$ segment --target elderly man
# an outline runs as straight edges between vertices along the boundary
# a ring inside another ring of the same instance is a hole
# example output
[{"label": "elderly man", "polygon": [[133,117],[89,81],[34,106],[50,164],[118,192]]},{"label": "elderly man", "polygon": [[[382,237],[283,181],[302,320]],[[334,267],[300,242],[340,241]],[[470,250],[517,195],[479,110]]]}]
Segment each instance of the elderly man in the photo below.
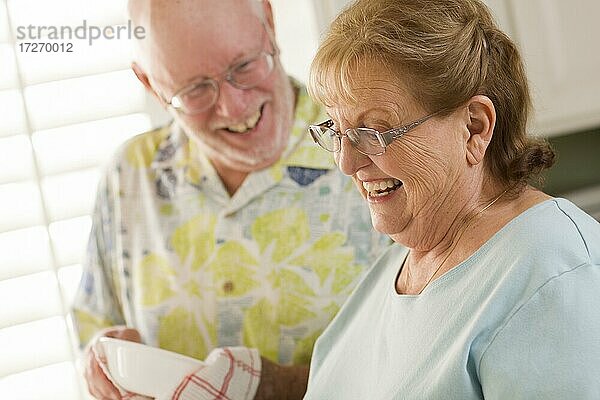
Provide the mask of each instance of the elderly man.
[{"label": "elderly man", "polygon": [[[305,134],[308,125],[324,119],[324,111],[309,100],[303,87],[285,74],[280,62],[269,0],[131,0],[129,7],[132,22],[145,28],[146,37],[138,42],[138,57],[132,68],[142,83],[154,94],[173,117],[172,125],[135,137],[123,146],[106,171],[99,190],[88,252],[73,314],[82,343],[92,342],[85,354],[86,377],[91,394],[99,398],[121,398],[121,393],[103,373],[93,344],[100,335],[135,340],[202,359],[215,348],[241,345],[261,353],[256,369],[261,372],[256,398],[286,398],[277,391],[283,390],[288,398],[301,397],[305,390],[308,364],[314,341],[335,314],[362,272],[387,243],[387,238],[371,231],[369,213],[350,181],[336,170],[331,157],[318,149]],[[245,394],[251,399],[256,389],[255,385]]]}]

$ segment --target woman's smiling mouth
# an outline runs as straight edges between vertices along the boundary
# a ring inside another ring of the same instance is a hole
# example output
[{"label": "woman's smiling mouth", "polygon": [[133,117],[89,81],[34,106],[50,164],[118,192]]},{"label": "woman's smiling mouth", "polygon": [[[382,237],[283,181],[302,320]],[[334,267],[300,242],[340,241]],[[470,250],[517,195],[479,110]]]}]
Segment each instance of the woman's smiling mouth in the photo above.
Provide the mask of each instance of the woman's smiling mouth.
[{"label": "woman's smiling mouth", "polygon": [[382,180],[377,181],[362,182],[362,186],[367,192],[370,197],[381,197],[389,194],[396,190],[402,186],[402,182],[394,178]]}]

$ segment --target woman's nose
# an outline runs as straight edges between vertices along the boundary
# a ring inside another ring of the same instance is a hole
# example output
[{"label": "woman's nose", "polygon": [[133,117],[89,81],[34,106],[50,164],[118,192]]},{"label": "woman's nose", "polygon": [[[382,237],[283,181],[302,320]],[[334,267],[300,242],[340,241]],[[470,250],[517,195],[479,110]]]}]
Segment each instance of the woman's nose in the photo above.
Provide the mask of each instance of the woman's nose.
[{"label": "woman's nose", "polygon": [[353,147],[349,139],[345,136],[341,137],[340,150],[335,153],[334,154],[335,161],[339,168],[345,175],[352,176],[362,167],[368,164],[369,158],[358,151]]}]

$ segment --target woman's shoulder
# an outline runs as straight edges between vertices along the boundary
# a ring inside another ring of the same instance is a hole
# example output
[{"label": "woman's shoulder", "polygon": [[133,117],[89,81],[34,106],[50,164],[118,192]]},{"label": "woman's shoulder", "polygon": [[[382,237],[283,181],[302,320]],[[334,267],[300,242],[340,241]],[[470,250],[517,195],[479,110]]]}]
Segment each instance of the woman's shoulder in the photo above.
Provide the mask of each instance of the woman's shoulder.
[{"label": "woman's shoulder", "polygon": [[580,238],[588,253],[592,263],[600,264],[600,222],[596,221],[593,217],[586,213],[570,201],[562,198],[554,199],[555,207],[569,220],[565,223],[577,232],[573,233]]},{"label": "woman's shoulder", "polygon": [[[600,289],[600,224],[570,201],[560,198],[550,198],[535,205],[511,221],[497,237],[496,246],[491,247],[486,261],[496,260],[497,275],[490,279],[490,286],[483,284],[490,296],[485,303],[502,310],[495,330],[485,338],[490,339],[479,354],[479,374],[486,383],[486,391],[490,393],[512,392],[512,398],[533,398],[542,393],[579,393],[582,389],[581,382],[596,382],[599,371],[597,360],[600,355],[600,349],[597,345],[597,332],[600,327],[600,298],[597,294]],[[552,360],[560,360],[561,368],[556,368],[556,363],[549,362],[548,354],[552,354]],[[580,355],[586,354],[585,361]]]},{"label": "woman's shoulder", "polygon": [[600,264],[600,223],[567,199],[559,198],[550,198],[531,207],[516,217],[501,230],[497,242],[504,243],[508,241],[512,243],[511,247],[515,253],[524,252],[539,257],[557,260],[569,258],[575,258],[570,262]]},{"label": "woman's shoulder", "polygon": [[[472,269],[472,279],[478,281],[485,277],[482,286],[493,292],[501,288],[514,295],[516,304],[524,298],[528,298],[548,283],[583,266],[591,266],[577,274],[589,273],[596,274],[600,265],[600,224],[568,200],[557,198],[550,198],[532,206],[510,221],[486,243],[470,259],[471,264],[478,264],[479,268]],[[482,268],[486,269],[482,276]]]}]

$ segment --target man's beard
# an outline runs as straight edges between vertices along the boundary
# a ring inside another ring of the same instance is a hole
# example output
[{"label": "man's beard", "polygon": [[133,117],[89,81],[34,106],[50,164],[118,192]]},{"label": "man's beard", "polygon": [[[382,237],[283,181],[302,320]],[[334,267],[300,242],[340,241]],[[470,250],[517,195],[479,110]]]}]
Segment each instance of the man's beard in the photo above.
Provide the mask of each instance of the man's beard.
[{"label": "man's beard", "polygon": [[205,141],[206,135],[202,132],[198,132],[181,120],[180,123],[188,138],[196,144],[202,153],[206,155],[213,163],[217,163],[238,171],[251,172],[255,171],[259,168],[265,168],[274,163],[279,159],[286,146],[289,136],[289,129],[274,135],[260,146],[253,144],[251,148],[243,149],[230,146],[219,137],[213,137]]}]

